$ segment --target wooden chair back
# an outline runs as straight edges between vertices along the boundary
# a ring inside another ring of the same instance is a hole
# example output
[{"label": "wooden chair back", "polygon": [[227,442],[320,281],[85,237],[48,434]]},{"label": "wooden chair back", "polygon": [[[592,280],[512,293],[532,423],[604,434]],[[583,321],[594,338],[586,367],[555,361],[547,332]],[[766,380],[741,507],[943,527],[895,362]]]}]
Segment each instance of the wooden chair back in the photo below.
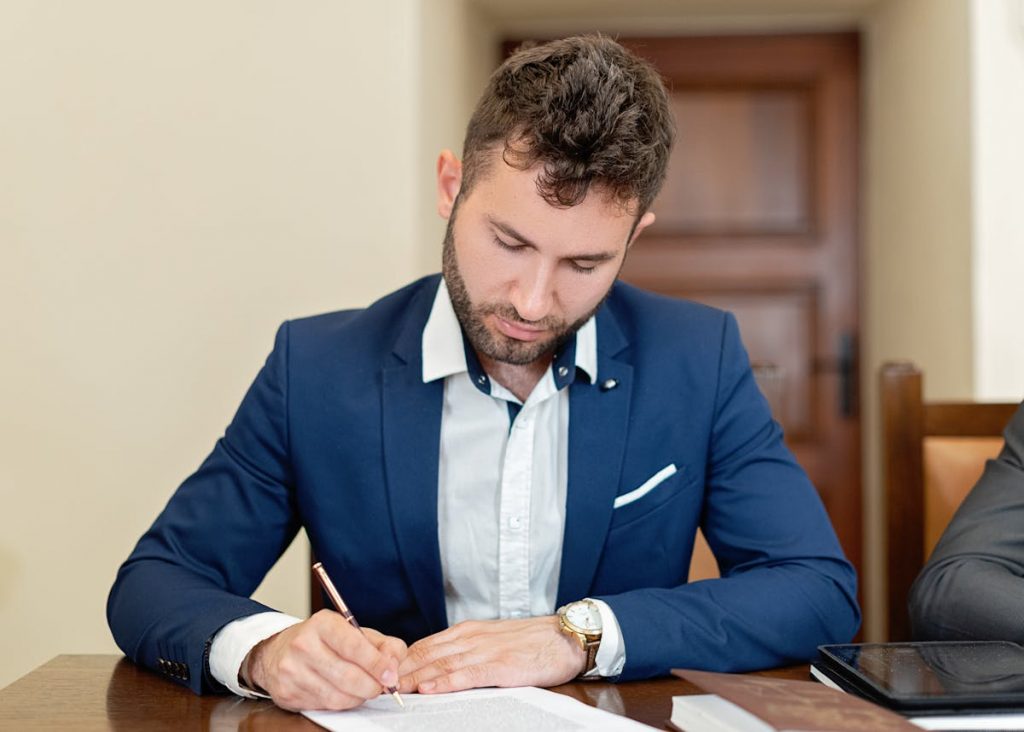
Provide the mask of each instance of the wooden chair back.
[{"label": "wooden chair back", "polygon": [[885,503],[887,511],[886,550],[888,617],[888,640],[893,641],[910,640],[910,625],[907,604],[911,586],[957,508],[982,473],[986,460],[997,455],[1002,446],[1002,432],[1017,409],[1018,404],[959,402],[923,402],[922,372],[909,362],[885,363],[880,372],[882,424],[882,457]]}]

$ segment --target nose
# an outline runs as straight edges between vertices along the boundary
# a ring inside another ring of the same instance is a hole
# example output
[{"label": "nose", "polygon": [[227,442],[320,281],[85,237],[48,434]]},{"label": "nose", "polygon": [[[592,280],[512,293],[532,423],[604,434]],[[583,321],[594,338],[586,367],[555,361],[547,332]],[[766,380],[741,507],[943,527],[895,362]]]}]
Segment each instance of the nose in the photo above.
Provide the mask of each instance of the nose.
[{"label": "nose", "polygon": [[511,303],[515,308],[520,318],[526,321],[534,322],[541,321],[551,313],[554,300],[554,273],[547,267],[541,265],[522,275],[516,283],[511,299]]}]

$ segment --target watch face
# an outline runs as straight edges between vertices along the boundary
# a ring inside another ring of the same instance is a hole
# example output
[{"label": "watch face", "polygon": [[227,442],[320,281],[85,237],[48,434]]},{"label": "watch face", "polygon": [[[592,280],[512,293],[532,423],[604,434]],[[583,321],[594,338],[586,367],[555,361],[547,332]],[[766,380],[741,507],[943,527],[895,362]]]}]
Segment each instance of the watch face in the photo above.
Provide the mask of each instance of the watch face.
[{"label": "watch face", "polygon": [[596,605],[590,602],[577,602],[569,604],[566,609],[565,616],[568,621],[573,625],[587,633],[597,633],[602,631],[602,625],[600,613]]}]

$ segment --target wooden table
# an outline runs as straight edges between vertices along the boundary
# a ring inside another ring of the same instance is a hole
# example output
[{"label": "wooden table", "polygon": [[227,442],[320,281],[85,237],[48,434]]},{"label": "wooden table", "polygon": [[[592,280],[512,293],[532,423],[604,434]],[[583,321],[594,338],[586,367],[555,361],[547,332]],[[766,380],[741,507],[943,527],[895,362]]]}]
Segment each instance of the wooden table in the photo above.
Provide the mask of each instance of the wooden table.
[{"label": "wooden table", "polygon": [[[284,712],[269,702],[249,700],[231,696],[199,696],[115,655],[60,655],[0,691],[0,730],[179,730],[183,729],[316,731],[322,729],[298,714]],[[638,720],[662,730],[671,712],[671,696],[700,693],[693,685],[675,677],[616,684],[601,682],[575,682],[552,689],[591,705]],[[761,673],[788,678],[808,679],[807,666],[798,666]]]}]

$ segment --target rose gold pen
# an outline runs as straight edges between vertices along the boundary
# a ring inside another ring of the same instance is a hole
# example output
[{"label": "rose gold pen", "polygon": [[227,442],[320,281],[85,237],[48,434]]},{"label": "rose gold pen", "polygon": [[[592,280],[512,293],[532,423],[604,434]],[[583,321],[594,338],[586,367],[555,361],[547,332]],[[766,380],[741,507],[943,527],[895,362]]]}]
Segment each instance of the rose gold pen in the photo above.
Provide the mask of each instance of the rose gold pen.
[{"label": "rose gold pen", "polygon": [[[347,606],[323,567],[321,562],[317,562],[312,568],[314,573],[339,613],[343,616],[348,623],[365,635],[356,619]],[[405,708],[404,702],[395,686],[384,687],[395,699],[401,707]]]}]

